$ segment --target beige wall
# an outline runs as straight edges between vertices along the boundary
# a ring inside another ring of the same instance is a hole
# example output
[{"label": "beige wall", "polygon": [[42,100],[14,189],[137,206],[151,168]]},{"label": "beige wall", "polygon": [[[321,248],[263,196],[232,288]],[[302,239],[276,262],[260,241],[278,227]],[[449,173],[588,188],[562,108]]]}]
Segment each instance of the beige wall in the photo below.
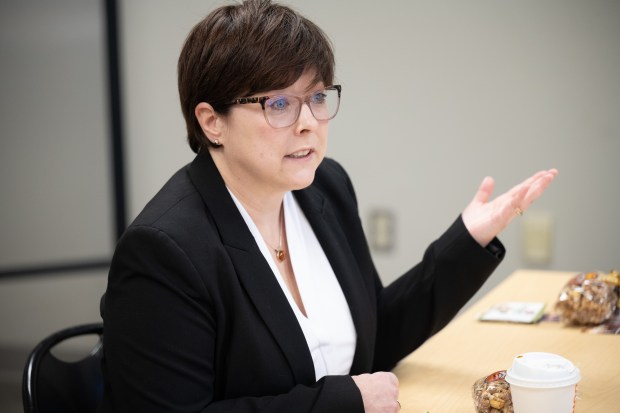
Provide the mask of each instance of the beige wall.
[{"label": "beige wall", "polygon": [[[384,280],[388,283],[420,258],[427,244],[452,222],[470,199],[484,175],[495,176],[499,193],[539,168],[558,167],[560,176],[544,197],[527,214],[548,213],[553,223],[553,254],[549,264],[536,266],[564,271],[620,268],[618,249],[620,191],[618,159],[620,152],[620,24],[620,2],[609,0],[574,1],[564,0],[506,2],[489,0],[346,2],[297,0],[288,2],[322,26],[335,44],[338,82],[344,86],[342,110],[331,126],[329,153],[348,169],[356,188],[363,220],[376,208],[393,211],[397,221],[396,246],[390,253],[375,253],[376,263]],[[176,89],[176,59],[187,31],[219,1],[130,0],[121,2],[122,30],[130,213],[133,217],[171,174],[193,156],[186,145]],[[105,283],[104,275],[82,275],[0,281],[0,300],[3,312],[15,315],[2,317],[2,340],[28,343],[54,327],[96,317],[98,300]],[[522,259],[520,245],[520,220],[501,236],[509,252],[485,290],[517,268],[533,266]],[[46,304],[32,307],[23,303],[34,299]],[[90,299],[72,300],[77,291]],[[32,326],[24,331],[24,319]]]}]

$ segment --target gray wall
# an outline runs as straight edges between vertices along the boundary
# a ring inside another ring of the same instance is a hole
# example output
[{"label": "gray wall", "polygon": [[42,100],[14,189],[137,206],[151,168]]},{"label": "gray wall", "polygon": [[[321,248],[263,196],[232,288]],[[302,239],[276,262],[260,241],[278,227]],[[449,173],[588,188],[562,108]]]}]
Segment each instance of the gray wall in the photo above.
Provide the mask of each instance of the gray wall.
[{"label": "gray wall", "polygon": [[[618,156],[620,152],[620,34],[620,2],[612,1],[416,1],[355,2],[355,8],[346,2],[296,0],[287,2],[319,24],[336,44],[337,80],[344,88],[341,111],[331,125],[329,154],[344,164],[354,180],[364,221],[376,209],[392,211],[396,218],[396,244],[390,253],[375,253],[376,263],[386,283],[392,280],[419,258],[430,241],[440,234],[470,200],[485,174],[496,178],[496,193],[500,193],[538,169],[558,167],[560,175],[543,198],[501,236],[509,252],[506,259],[486,287],[492,286],[517,268],[532,267],[565,270],[607,269],[620,267],[617,241],[620,225],[617,212],[620,199]],[[176,89],[175,63],[186,32],[219,1],[161,1],[135,0],[124,3],[126,99],[129,116],[130,212],[135,215],[174,170],[192,157],[186,145]],[[521,223],[529,217],[547,217],[551,222],[551,259],[545,263],[530,263],[521,256]]]},{"label": "gray wall", "polygon": [[[577,270],[620,268],[618,249],[620,190],[618,160],[620,153],[620,2],[613,0],[570,1],[560,0],[511,2],[486,0],[349,2],[295,0],[288,2],[323,27],[335,44],[338,82],[344,86],[342,110],[331,125],[329,154],[344,164],[354,181],[364,222],[375,208],[393,212],[397,225],[395,247],[389,252],[375,254],[377,267],[387,284],[420,258],[426,246],[456,218],[486,174],[495,176],[498,194],[539,168],[557,167],[561,172],[556,182],[523,218],[545,214],[552,222],[552,254],[549,263],[535,265],[523,259],[521,251],[521,225],[524,219],[518,220],[501,236],[508,250],[507,258],[485,287],[485,291],[519,267]],[[169,176],[192,158],[185,137],[176,88],[176,59],[188,29],[220,1],[129,0],[121,2],[123,62],[129,209],[133,218]],[[96,319],[98,300],[105,287],[104,273],[25,279],[0,280],[0,343],[30,344],[48,332],[84,319]],[[108,193],[102,192],[100,202],[109,202]],[[46,304],[29,306],[30,300]],[[70,161],[75,154],[63,153]],[[77,291],[83,298],[74,300]]]},{"label": "gray wall", "polygon": [[[1,0],[0,5],[0,175],[0,271],[107,259],[113,250],[114,234],[111,196],[107,88],[102,0]],[[98,316],[97,301],[105,286],[105,271],[9,278],[0,278],[0,348],[31,347],[45,335],[69,325],[96,320]]]}]

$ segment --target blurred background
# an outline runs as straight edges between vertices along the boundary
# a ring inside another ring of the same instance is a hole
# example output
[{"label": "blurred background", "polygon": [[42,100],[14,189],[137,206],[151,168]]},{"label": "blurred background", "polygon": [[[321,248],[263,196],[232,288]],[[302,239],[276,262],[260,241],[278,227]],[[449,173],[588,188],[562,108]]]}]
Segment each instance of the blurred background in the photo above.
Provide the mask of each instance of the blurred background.
[{"label": "blurred background", "polygon": [[[500,236],[509,251],[505,260],[473,301],[519,267],[572,271],[620,268],[619,237],[620,171],[620,3],[616,0],[561,0],[508,2],[496,0],[400,0],[343,2],[290,0],[286,2],[322,27],[335,45],[338,82],[344,87],[340,113],[330,126],[329,155],[341,162],[351,175],[376,264],[386,285],[420,259],[427,245],[445,230],[470,200],[484,176],[494,176],[498,195],[540,168],[558,167],[560,175],[545,195]],[[176,89],[176,60],[187,32],[212,9],[227,2],[207,0],[0,0],[0,193],[0,411],[21,411],[19,388],[25,357],[38,341],[54,331],[76,324],[99,320],[99,298],[105,290],[107,267],[118,235],[177,168],[191,161]],[[116,6],[115,17],[105,12]]]}]

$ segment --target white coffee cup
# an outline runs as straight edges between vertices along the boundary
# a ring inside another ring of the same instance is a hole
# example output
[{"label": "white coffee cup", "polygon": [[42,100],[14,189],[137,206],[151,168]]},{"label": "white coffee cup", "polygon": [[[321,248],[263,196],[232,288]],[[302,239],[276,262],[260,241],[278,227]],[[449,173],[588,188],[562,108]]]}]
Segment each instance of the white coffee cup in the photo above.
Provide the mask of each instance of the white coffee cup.
[{"label": "white coffee cup", "polygon": [[513,360],[512,368],[508,369],[505,378],[510,385],[512,400],[515,413],[569,413],[574,412],[576,386],[581,378],[580,370],[570,361],[556,354],[540,352],[531,352],[518,355]]}]

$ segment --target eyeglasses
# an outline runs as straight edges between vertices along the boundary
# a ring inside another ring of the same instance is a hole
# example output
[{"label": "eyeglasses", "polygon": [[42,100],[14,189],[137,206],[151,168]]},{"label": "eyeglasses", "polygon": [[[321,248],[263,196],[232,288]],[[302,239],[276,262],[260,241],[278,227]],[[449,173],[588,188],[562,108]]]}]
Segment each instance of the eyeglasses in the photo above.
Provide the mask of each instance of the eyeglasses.
[{"label": "eyeglasses", "polygon": [[333,85],[320,90],[315,91],[306,96],[302,97],[287,95],[281,95],[254,97],[246,97],[236,99],[229,104],[245,104],[260,103],[262,108],[265,119],[270,126],[274,128],[283,128],[288,127],[296,123],[299,117],[303,103],[306,103],[314,117],[320,121],[325,121],[333,119],[336,115],[339,108],[341,93],[341,85]]}]

